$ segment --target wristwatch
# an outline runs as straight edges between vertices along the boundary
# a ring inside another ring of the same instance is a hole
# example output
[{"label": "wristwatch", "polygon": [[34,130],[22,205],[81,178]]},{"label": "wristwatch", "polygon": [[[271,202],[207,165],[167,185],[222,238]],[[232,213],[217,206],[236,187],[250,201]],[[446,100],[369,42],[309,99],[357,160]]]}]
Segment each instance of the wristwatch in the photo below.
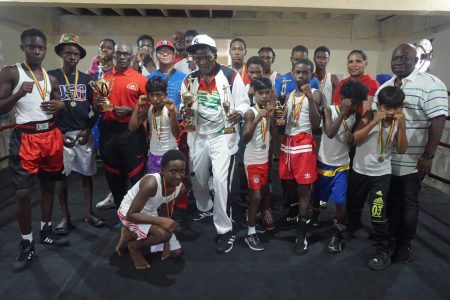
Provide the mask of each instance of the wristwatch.
[{"label": "wristwatch", "polygon": [[429,152],[424,152],[421,157],[427,160],[432,160],[435,156],[435,154],[427,153]]}]

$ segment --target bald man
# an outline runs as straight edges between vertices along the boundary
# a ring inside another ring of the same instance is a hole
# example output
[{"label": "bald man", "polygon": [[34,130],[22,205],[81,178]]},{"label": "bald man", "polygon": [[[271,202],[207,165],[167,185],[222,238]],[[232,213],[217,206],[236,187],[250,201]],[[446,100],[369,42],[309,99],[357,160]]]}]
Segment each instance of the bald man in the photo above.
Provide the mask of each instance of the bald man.
[{"label": "bald man", "polygon": [[[109,99],[114,106],[114,110],[103,112],[101,129],[100,150],[103,160],[104,168],[108,184],[114,198],[116,204],[118,207],[127,191],[128,181],[133,185],[144,175],[145,171],[144,165],[146,152],[146,134],[143,126],[131,133],[128,130],[128,122],[132,112],[135,107],[140,96],[146,94],[145,89],[147,79],[139,73],[130,67],[133,55],[133,51],[131,45],[124,43],[118,43],[115,48],[114,59],[116,64],[111,72],[105,75],[105,78],[114,81],[111,95]],[[97,95],[96,100],[99,109],[105,100]]]},{"label": "bald man", "polygon": [[443,131],[448,111],[448,104],[447,89],[444,83],[435,76],[419,70],[415,68],[417,61],[415,46],[408,44],[400,44],[393,52],[391,60],[391,69],[395,76],[380,87],[374,98],[375,105],[378,101],[378,93],[384,86],[396,86],[401,88],[406,95],[404,102],[404,111],[406,122],[406,132],[408,140],[408,148],[405,154],[392,153],[392,169],[391,186],[388,198],[388,214],[390,230],[395,246],[393,260],[399,263],[407,263],[411,261],[411,240],[415,237],[418,220],[419,208],[419,194],[422,179],[430,172],[433,159]]}]

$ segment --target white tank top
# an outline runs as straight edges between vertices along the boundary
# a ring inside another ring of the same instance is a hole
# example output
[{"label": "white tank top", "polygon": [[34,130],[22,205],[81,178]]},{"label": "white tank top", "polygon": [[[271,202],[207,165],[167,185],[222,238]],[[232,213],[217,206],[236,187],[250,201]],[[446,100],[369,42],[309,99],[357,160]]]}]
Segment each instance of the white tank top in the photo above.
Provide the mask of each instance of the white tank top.
[{"label": "white tank top", "polygon": [[[318,160],[323,163],[330,166],[344,166],[350,163],[349,153],[351,146],[345,142],[344,137],[345,130],[344,121],[347,126],[348,130],[351,131],[355,123],[355,117],[353,113],[347,120],[344,120],[335,136],[331,139],[324,133],[322,134],[320,146],[318,154]],[[338,112],[335,105],[329,107],[331,111],[331,118],[333,122],[338,118]]]},{"label": "white tank top", "polygon": [[320,86],[320,90],[324,95],[326,99],[327,106],[330,106],[332,102],[332,98],[333,88],[331,80],[331,73],[326,73],[325,77],[319,82]]},{"label": "white tank top", "polygon": [[178,185],[173,193],[167,196],[162,196],[162,190],[161,177],[159,173],[152,174],[147,174],[138,181],[127,193],[124,197],[122,201],[119,210],[125,217],[131,205],[131,204],[139,191],[139,186],[141,181],[148,176],[153,176],[157,181],[157,191],[155,196],[149,198],[146,203],[141,212],[151,216],[158,216],[158,211],[157,211],[161,204],[168,203],[173,200],[177,197],[181,189],[182,184]]},{"label": "white tank top", "polygon": [[[270,119],[262,118],[256,127],[252,138],[250,142],[246,146],[244,154],[244,165],[260,164],[268,163],[268,154],[270,143],[271,136],[270,133]],[[259,111],[255,107],[254,106],[249,109],[254,113],[255,119]],[[262,130],[263,125],[266,131],[265,137],[265,141],[263,143]]]},{"label": "white tank top", "polygon": [[[305,132],[311,135],[312,131],[309,115],[309,102],[306,96],[304,95],[300,97],[295,97],[295,89],[290,95],[286,102],[287,108],[286,128],[285,133],[290,136],[295,136],[301,132]],[[300,110],[298,118],[296,121],[293,112],[293,106],[295,110]],[[316,90],[312,88],[313,95]]]},{"label": "white tank top", "polygon": [[[370,132],[365,142],[357,146],[353,164],[353,170],[358,173],[370,176],[379,176],[389,174],[391,174],[391,151],[394,143],[393,141],[399,125],[396,122],[390,143],[382,156],[383,160],[382,162],[378,161],[379,156],[378,139],[379,125],[375,126]],[[391,127],[390,126],[386,128],[382,127],[383,132],[382,137],[385,143]]]},{"label": "white tank top", "polygon": [[275,82],[278,74],[278,72],[274,71],[273,70],[270,76],[270,79],[272,83],[273,88],[275,86]]},{"label": "white tank top", "polygon": [[[39,107],[43,101],[39,92],[38,88],[35,82],[32,92],[28,93],[17,101],[15,108],[16,108],[16,124],[24,124],[29,122],[44,121],[53,118],[53,114],[47,114]],[[17,84],[13,91],[13,95],[18,92],[23,82],[33,82],[33,79],[28,76],[19,62],[16,65],[19,75],[19,79]],[[44,70],[45,73],[43,75],[47,80],[47,85],[46,90],[45,101],[49,101],[52,88],[47,72]],[[38,82],[43,89],[44,87],[44,80]]]},{"label": "white tank top", "polygon": [[164,105],[162,112],[160,116],[154,116],[153,111],[153,106],[151,106],[148,113],[148,119],[151,127],[150,148],[150,153],[154,155],[162,156],[168,151],[173,149],[177,149],[177,144],[176,139],[173,135],[171,131],[170,124],[170,119],[168,110]]}]

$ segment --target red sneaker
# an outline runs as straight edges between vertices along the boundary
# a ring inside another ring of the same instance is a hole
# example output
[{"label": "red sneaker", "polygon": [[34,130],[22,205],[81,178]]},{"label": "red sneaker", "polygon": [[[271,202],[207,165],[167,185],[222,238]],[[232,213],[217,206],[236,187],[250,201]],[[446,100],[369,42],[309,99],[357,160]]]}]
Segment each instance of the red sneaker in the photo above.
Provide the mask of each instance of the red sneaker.
[{"label": "red sneaker", "polygon": [[272,213],[271,209],[266,209],[268,210],[264,210],[263,215],[263,225],[266,230],[269,231],[275,230],[275,222]]}]

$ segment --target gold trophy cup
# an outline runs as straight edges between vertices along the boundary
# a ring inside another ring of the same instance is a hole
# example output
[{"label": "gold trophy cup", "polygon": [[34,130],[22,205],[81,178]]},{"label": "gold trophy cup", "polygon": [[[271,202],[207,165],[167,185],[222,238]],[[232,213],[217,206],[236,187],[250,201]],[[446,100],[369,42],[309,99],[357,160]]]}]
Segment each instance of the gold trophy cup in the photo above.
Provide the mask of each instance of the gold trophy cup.
[{"label": "gold trophy cup", "polygon": [[[106,99],[102,104],[98,106],[99,112],[114,111],[114,105],[110,102],[108,98],[110,97],[114,83],[114,79],[105,79],[103,72],[100,72],[99,79],[95,81],[90,81],[89,84],[94,91],[101,97]],[[107,66],[106,61],[106,56],[103,52],[98,56],[100,56],[98,68],[102,71]]]},{"label": "gold trophy cup", "polygon": [[224,122],[225,126],[224,131],[225,134],[231,134],[236,132],[235,129],[235,127],[230,124],[227,119],[230,112],[230,103],[228,99],[228,88],[229,86],[224,85],[223,87],[224,95],[224,99],[222,103],[223,113]]},{"label": "gold trophy cup", "polygon": [[289,80],[283,79],[282,81],[282,85],[281,89],[280,94],[277,101],[276,100],[275,115],[275,124],[278,126],[285,126],[286,124],[286,85]]},{"label": "gold trophy cup", "polygon": [[184,107],[182,113],[181,111],[182,117],[182,124],[183,130],[187,131],[188,132],[194,132],[196,129],[194,124],[193,123],[193,114],[192,105],[196,100],[196,95],[191,92],[191,88],[193,80],[190,75],[187,79],[188,82],[187,91],[182,94],[181,97],[183,104]]}]

